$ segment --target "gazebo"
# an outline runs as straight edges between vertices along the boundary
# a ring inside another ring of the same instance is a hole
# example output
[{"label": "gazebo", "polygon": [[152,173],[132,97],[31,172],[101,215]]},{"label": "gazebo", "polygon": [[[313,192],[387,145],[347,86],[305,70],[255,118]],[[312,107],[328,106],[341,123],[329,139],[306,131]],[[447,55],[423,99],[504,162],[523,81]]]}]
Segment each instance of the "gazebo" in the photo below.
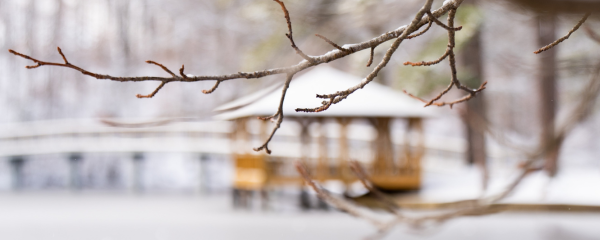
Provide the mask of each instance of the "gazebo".
[{"label": "gazebo", "polygon": [[[311,160],[306,151],[302,151],[301,157],[308,163],[311,173],[315,179],[323,181],[330,180],[341,180],[345,185],[357,180],[348,167],[349,160],[357,160],[368,163],[369,178],[376,187],[387,190],[412,190],[420,188],[420,161],[423,154],[423,132],[422,119],[434,116],[435,108],[423,108],[424,104],[386,86],[373,82],[356,92],[340,103],[333,105],[326,111],[317,113],[295,112],[296,108],[320,106],[322,99],[316,99],[314,94],[336,92],[358,84],[362,79],[327,66],[319,66],[294,79],[291,83],[284,104],[285,121],[297,121],[300,126],[300,141],[303,146],[307,146],[311,140],[309,125],[316,122],[322,126],[325,121],[336,121],[340,126],[337,148],[337,159],[329,159],[329,148],[325,133],[318,136],[318,157]],[[296,182],[301,185],[301,180],[296,176],[284,176],[277,171],[277,167],[290,161],[272,162],[266,154],[251,154],[251,147],[246,144],[241,150],[239,147],[233,150],[236,169],[234,188],[242,190],[263,190],[267,187],[285,183]],[[250,139],[247,127],[247,119],[271,115],[278,108],[282,85],[270,87],[220,106],[215,111],[219,112],[214,118],[221,120],[234,120],[236,128],[232,135],[233,143],[246,142]],[[355,159],[350,155],[347,131],[349,123],[355,119],[367,119],[377,134],[372,143],[373,156],[369,159]],[[391,136],[391,124],[393,119],[403,119],[407,121],[402,150],[395,154]],[[267,121],[260,131],[265,139],[267,132]]]}]

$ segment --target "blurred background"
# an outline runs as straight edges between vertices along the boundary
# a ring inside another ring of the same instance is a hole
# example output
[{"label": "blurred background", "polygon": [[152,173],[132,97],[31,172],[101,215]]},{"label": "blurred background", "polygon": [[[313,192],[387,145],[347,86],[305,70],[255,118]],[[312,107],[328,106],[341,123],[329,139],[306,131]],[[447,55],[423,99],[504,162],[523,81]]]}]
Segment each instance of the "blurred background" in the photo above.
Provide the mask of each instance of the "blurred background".
[{"label": "blurred background", "polygon": [[[345,168],[348,160],[363,162],[373,176],[385,176],[376,185],[391,192],[401,205],[418,209],[491,194],[503,189],[519,170],[519,165],[555,127],[566,121],[597,67],[600,45],[581,29],[553,50],[538,56],[532,52],[566,34],[583,15],[579,10],[540,12],[516,1],[465,1],[457,13],[457,54],[460,80],[474,89],[487,80],[487,89],[470,102],[450,107],[422,110],[422,104],[406,97],[401,89],[430,100],[449,84],[450,68],[444,63],[429,67],[407,67],[402,63],[437,59],[447,47],[447,31],[434,25],[425,35],[403,43],[388,65],[376,78],[377,88],[364,98],[388,97],[395,104],[379,106],[387,115],[372,113],[373,107],[333,106],[331,115],[289,115],[273,139],[271,156],[251,151],[262,144],[273,124],[255,120],[276,110],[276,103],[261,101],[279,93],[283,76],[223,82],[213,94],[202,94],[202,90],[212,88],[213,82],[169,83],[152,99],[139,99],[134,96],[153,92],[158,82],[121,83],[94,79],[73,70],[46,66],[30,70],[23,68],[32,62],[7,53],[9,48],[41,60],[62,62],[55,48],[60,46],[70,62],[92,72],[117,76],[169,76],[158,67],[144,62],[151,59],[176,71],[184,63],[187,75],[216,75],[289,66],[302,60],[289,46],[285,21],[279,5],[265,0],[84,0],[1,0],[0,11],[0,89],[0,237],[7,239],[359,239],[376,231],[375,227],[339,212],[316,198],[315,193],[303,186],[291,162],[303,158],[311,167],[316,178],[331,192],[379,213],[369,194]],[[515,207],[494,215],[465,217],[425,231],[401,226],[387,238],[418,239],[600,239],[600,159],[600,117],[598,104],[593,103],[589,117],[575,127],[545,161],[544,170],[533,173],[503,203]],[[319,33],[341,45],[365,41],[410,22],[424,1],[348,0],[287,1],[297,45],[308,55],[322,55],[333,48],[313,34]],[[365,67],[370,52],[365,50],[299,75],[296,88],[308,90],[306,104],[288,108],[316,106],[311,96],[340,90],[369,73],[374,67]],[[318,87],[305,83],[311,79],[340,79],[340,85]],[[389,42],[375,49],[375,64],[383,57]],[[593,14],[583,26],[597,30],[600,25]],[[453,100],[464,94],[454,90],[442,99]],[[434,8],[441,6],[443,1],[434,1]]]}]

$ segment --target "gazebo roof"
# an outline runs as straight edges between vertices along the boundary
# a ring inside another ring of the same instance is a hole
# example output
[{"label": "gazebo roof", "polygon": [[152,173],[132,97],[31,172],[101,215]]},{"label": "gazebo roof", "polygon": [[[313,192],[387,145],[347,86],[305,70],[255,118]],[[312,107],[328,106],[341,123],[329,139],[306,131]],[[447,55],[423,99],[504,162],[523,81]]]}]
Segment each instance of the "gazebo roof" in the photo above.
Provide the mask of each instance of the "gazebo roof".
[{"label": "gazebo roof", "polygon": [[[295,108],[311,108],[320,106],[323,99],[315,98],[316,94],[327,94],[346,89],[360,83],[360,78],[326,66],[320,66],[292,80],[285,99],[283,111],[286,117],[370,117],[421,118],[434,116],[436,110],[432,108],[425,108],[423,103],[395,90],[375,82],[370,83],[349,96],[344,101],[333,105],[326,111],[317,113],[296,112]],[[282,85],[265,89],[222,105],[214,110],[222,113],[214,116],[215,119],[226,120],[255,116],[271,116],[277,109],[281,95]]]}]

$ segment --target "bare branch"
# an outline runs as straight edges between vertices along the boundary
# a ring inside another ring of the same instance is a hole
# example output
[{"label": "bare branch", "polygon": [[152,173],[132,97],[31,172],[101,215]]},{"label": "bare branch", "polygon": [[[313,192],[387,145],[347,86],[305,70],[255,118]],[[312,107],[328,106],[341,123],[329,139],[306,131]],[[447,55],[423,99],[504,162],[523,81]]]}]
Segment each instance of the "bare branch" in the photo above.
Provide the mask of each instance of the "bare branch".
[{"label": "bare branch", "polygon": [[591,14],[592,13],[586,13],[583,17],[568,33],[568,34],[558,39],[552,43],[541,48],[534,52],[535,54],[539,54],[550,49],[559,44],[570,37],[572,33],[574,33],[587,19]]},{"label": "bare branch", "polygon": [[[215,75],[178,77],[173,77],[169,78],[153,76],[127,77],[119,77],[94,73],[71,64],[65,64],[48,62],[44,62],[13,50],[8,50],[13,54],[35,62],[38,66],[28,66],[28,68],[34,68],[45,65],[64,67],[70,68],[97,79],[104,79],[123,82],[137,82],[142,81],[191,82],[217,80],[224,81],[236,79],[250,79],[261,78],[267,76],[281,74],[293,74],[319,64],[326,63],[348,56],[352,53],[367,49],[375,48],[381,44],[390,40],[395,39],[402,35],[408,28],[404,26],[395,30],[387,32],[375,38],[359,43],[347,45],[348,51],[335,50],[319,56],[312,57],[313,61],[312,63],[306,60],[294,65],[288,67],[269,69],[252,72],[241,72],[223,75]],[[447,13],[452,8],[459,6],[463,0],[448,1],[441,7],[432,13],[434,16],[439,17]],[[417,25],[418,28],[430,22],[427,20],[422,20]],[[410,29],[411,34],[415,29]]]},{"label": "bare branch", "polygon": [[222,81],[221,80],[217,80],[215,84],[211,89],[207,90],[203,90],[201,91],[205,94],[209,94],[214,92],[218,87]]},{"label": "bare branch", "polygon": [[439,59],[432,61],[425,62],[427,61],[416,62],[416,63],[408,61],[404,63],[404,65],[419,66],[429,66],[434,65],[439,63],[449,56],[450,52],[451,50],[452,52],[452,48],[448,47],[445,53],[444,53]]},{"label": "bare branch", "polygon": [[65,63],[65,64],[69,64],[69,62],[67,60],[60,47],[57,47],[57,49],[59,53],[62,57]]},{"label": "bare branch", "polygon": [[311,108],[298,108],[294,110],[297,112],[307,112],[314,113],[321,112],[326,110],[333,104],[334,100],[333,96],[329,101],[323,101],[321,107]]},{"label": "bare branch", "polygon": [[261,151],[263,148],[269,154],[271,154],[271,150],[268,147],[269,142],[271,141],[273,137],[277,130],[278,129],[279,129],[284,117],[283,110],[283,106],[286,94],[290,84],[293,78],[293,74],[288,74],[284,85],[282,90],[282,94],[280,99],[279,106],[277,111],[274,115],[267,117],[263,118],[259,118],[259,119],[264,120],[271,120],[275,118],[276,118],[275,123],[276,124],[272,130],[267,140],[260,147],[256,148],[254,148],[254,151]]},{"label": "bare branch", "polygon": [[433,99],[429,101],[427,101],[414,95],[409,93],[405,90],[403,90],[404,93],[411,97],[420,101],[424,103],[426,103],[425,107],[432,105],[437,106],[439,107],[448,105],[452,108],[453,105],[459,103],[467,101],[476,96],[476,94],[486,89],[487,81],[486,81],[477,89],[471,90],[470,89],[469,94],[459,99],[449,102],[435,102],[438,100],[449,91],[454,84],[452,83],[443,91],[439,94]]},{"label": "bare branch", "polygon": [[177,76],[171,71],[166,67],[163,65],[159,63],[149,60],[147,61],[146,62],[146,63],[151,64],[152,64],[156,65],[160,67],[165,71],[175,78],[177,78]]},{"label": "bare branch", "polygon": [[[371,49],[371,57],[370,62],[373,62],[373,56],[374,48],[387,41],[395,39],[392,45],[387,51],[382,60],[368,76],[358,85],[346,90],[326,95],[317,95],[318,98],[328,99],[322,106],[315,108],[313,112],[325,111],[332,105],[342,101],[355,91],[362,88],[376,77],[380,70],[385,67],[390,60],[392,56],[404,39],[426,24],[432,22],[427,18],[423,17],[427,11],[431,11],[431,5],[433,0],[427,0],[425,4],[408,26],[403,26],[395,30],[387,32],[370,40],[354,44],[345,45],[342,49],[348,49],[344,50],[336,49],[322,55],[309,57],[301,51],[295,44],[293,40],[291,22],[288,12],[283,2],[279,0],[274,0],[282,7],[288,26],[289,33],[286,34],[296,52],[304,58],[304,60],[295,65],[284,67],[252,72],[240,72],[226,75],[200,76],[189,76],[184,74],[184,65],[180,70],[181,76],[178,76],[162,65],[152,61],[147,62],[157,65],[171,75],[171,77],[143,76],[141,77],[119,77],[94,73],[67,62],[61,50],[60,53],[66,63],[58,63],[42,61],[17,52],[13,50],[8,50],[13,54],[35,62],[35,66],[27,66],[27,68],[35,68],[45,65],[64,67],[70,68],[97,79],[105,79],[123,82],[154,81],[160,81],[161,83],[157,89],[152,93],[148,95],[138,95],[138,97],[149,97],[153,96],[166,84],[170,82],[182,82],[217,81],[212,89],[203,91],[203,93],[211,93],[215,91],[221,82],[234,79],[246,79],[261,78],[267,76],[281,74],[286,74],[289,82],[294,74],[310,67],[329,62],[342,58],[356,52],[367,49]],[[451,0],[445,2],[440,8],[430,14],[433,16],[439,17],[460,5],[463,0]],[[257,149],[264,149],[268,150],[267,145],[280,125],[283,118],[283,111],[279,110],[276,114],[269,119],[273,120],[276,116],[276,125],[267,142]],[[281,109],[285,94],[284,92],[280,106]],[[284,91],[290,86],[288,81]]]},{"label": "bare branch", "polygon": [[341,51],[351,51],[348,49],[342,48],[342,47],[325,37],[319,34],[316,34],[314,35],[322,39],[337,49]]},{"label": "bare branch", "polygon": [[152,93],[148,95],[144,95],[138,94],[136,95],[138,99],[139,98],[150,98],[154,97],[155,94],[162,89],[162,87],[167,83],[165,82],[161,82],[161,83]]},{"label": "bare branch", "polygon": [[[447,58],[449,59],[449,65],[451,69],[451,82],[446,89],[445,89],[430,101],[426,101],[411,94],[405,91],[404,92],[411,97],[426,103],[425,107],[433,105],[441,107],[442,106],[449,105],[451,109],[454,104],[465,102],[476,96],[477,93],[485,89],[487,82],[485,82],[477,89],[471,89],[461,84],[457,76],[456,60],[454,51],[455,43],[455,32],[457,28],[454,28],[454,22],[456,11],[456,9],[450,9],[448,12],[448,24],[447,28],[448,36],[448,46],[445,54],[436,61],[416,63],[406,62],[405,65],[420,66],[424,65],[425,66],[436,64]],[[465,97],[449,102],[436,103],[440,98],[451,90],[453,86],[454,86],[468,93]],[[434,19],[434,17],[431,13],[429,18]]]},{"label": "bare branch", "polygon": [[[411,23],[393,43],[391,47],[387,51],[382,60],[369,75],[358,84],[346,90],[335,92],[337,93],[329,94],[317,95],[317,98],[330,99],[336,100],[336,97],[343,97],[336,101],[332,101],[334,104],[344,99],[349,95],[353,93],[359,89],[361,89],[369,83],[376,77],[380,70],[384,68],[387,64],[390,61],[391,57],[398,48],[403,41],[409,36],[409,34],[417,30],[418,28],[426,23],[423,17],[427,11],[430,11],[433,0],[427,0],[423,7],[419,11],[414,18]],[[331,107],[331,104],[326,105]],[[328,107],[324,109],[325,111]],[[451,9],[448,11],[452,11]]]},{"label": "bare branch", "polygon": [[434,16],[433,15],[429,10],[427,13],[427,16],[428,14],[430,20],[434,22],[441,27],[447,30],[448,31],[458,31],[462,29],[462,26],[460,26],[456,28],[449,26],[446,25],[440,21]]},{"label": "bare branch", "polygon": [[410,39],[418,37],[422,35],[428,31],[431,27],[433,22],[431,21],[429,21],[428,26],[422,31],[418,33],[408,36],[407,39]]},{"label": "bare branch", "polygon": [[186,79],[188,78],[186,74],[184,72],[184,68],[185,68],[183,64],[182,67],[181,67],[179,72],[181,77],[185,79]]},{"label": "bare branch", "polygon": [[282,1],[278,0],[273,0],[276,2],[281,6],[283,13],[284,11],[284,16],[286,20],[288,28],[289,33],[286,33],[286,37],[290,40],[291,44],[291,46],[296,52],[299,55],[306,60],[312,63],[315,62],[313,58],[307,55],[298,48],[295,43],[293,38],[293,34],[291,20],[289,13],[289,12]]}]

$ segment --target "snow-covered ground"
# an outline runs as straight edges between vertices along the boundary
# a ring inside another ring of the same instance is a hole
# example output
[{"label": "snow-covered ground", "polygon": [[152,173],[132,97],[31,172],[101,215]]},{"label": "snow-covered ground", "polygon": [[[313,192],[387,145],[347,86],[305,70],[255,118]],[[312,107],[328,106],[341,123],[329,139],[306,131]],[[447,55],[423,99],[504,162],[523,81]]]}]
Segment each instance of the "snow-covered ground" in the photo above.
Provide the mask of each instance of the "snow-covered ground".
[{"label": "snow-covered ground", "polygon": [[[565,168],[560,171],[556,177],[550,178],[542,171],[533,173],[526,177],[510,196],[502,202],[509,203],[540,204],[560,204],[593,205],[600,206],[600,169],[594,168]],[[455,169],[440,171],[425,171],[423,179],[423,186],[421,191],[409,197],[414,201],[439,202],[453,201],[476,198],[485,195],[495,194],[505,189],[516,176],[519,170],[493,172],[488,191],[482,193],[480,172],[477,168],[460,167]]]},{"label": "snow-covered ground", "polygon": [[[0,196],[0,238],[12,240],[164,240],[213,239],[217,240],[238,239],[250,240],[255,239],[265,240],[298,239],[361,239],[375,232],[374,228],[366,222],[338,212],[288,210],[284,211],[235,210],[230,207],[230,199],[224,195],[136,195],[88,193],[36,193],[4,194]],[[551,239],[582,239],[600,239],[600,214],[582,213],[503,213],[486,216],[460,218],[431,229],[419,231],[401,226],[384,239],[503,239]]]}]

